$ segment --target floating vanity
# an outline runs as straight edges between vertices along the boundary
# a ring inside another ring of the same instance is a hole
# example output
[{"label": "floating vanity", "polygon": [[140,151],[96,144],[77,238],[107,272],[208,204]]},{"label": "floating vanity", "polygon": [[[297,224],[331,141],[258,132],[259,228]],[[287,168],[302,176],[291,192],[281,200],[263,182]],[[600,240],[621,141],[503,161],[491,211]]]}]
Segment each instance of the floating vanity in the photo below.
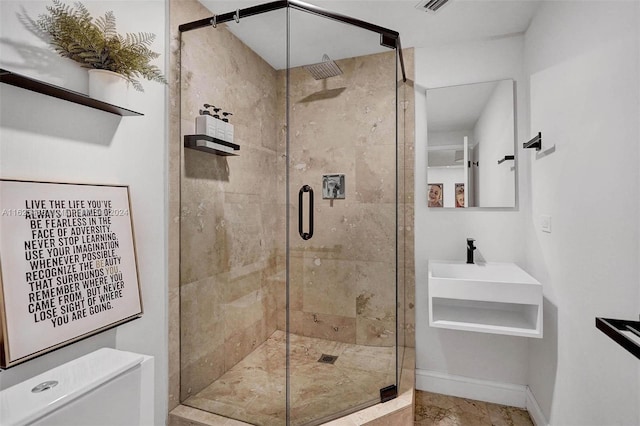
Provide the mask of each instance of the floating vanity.
[{"label": "floating vanity", "polygon": [[542,285],[514,263],[499,263],[493,262],[469,264],[462,262],[429,260],[428,286],[429,324],[432,327],[508,335],[542,338]]}]

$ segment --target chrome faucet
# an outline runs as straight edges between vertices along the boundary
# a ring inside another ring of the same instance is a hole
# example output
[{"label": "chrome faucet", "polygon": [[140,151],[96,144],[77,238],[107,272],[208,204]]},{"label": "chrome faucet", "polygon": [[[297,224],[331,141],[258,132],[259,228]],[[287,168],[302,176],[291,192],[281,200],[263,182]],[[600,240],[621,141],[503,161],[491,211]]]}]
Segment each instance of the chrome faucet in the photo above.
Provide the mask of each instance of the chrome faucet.
[{"label": "chrome faucet", "polygon": [[475,240],[476,239],[471,238],[467,238],[467,264],[474,264],[474,256],[473,252],[478,248],[474,246]]}]

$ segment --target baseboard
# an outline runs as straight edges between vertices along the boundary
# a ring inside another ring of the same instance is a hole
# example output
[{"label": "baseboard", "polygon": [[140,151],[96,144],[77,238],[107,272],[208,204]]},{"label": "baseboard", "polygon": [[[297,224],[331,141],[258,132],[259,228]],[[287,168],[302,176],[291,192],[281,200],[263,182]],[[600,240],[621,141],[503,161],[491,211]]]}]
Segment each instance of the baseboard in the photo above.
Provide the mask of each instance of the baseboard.
[{"label": "baseboard", "polygon": [[522,408],[527,408],[528,396],[527,392],[528,388],[526,385],[517,385],[459,376],[428,370],[416,369],[416,389],[436,393],[500,404],[505,405]]},{"label": "baseboard", "polygon": [[526,408],[529,413],[532,420],[536,426],[549,426],[549,422],[547,420],[530,388],[527,387],[526,396]]}]

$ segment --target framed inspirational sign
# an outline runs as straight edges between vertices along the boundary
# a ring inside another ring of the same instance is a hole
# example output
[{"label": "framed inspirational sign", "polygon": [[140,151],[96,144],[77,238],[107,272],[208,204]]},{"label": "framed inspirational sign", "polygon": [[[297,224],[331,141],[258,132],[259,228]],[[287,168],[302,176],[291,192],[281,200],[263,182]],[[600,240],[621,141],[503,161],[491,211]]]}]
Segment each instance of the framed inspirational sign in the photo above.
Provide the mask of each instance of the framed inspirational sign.
[{"label": "framed inspirational sign", "polygon": [[88,336],[95,334],[142,315],[142,305],[137,270],[128,187],[121,186],[36,182],[0,179],[0,367],[6,368]]}]

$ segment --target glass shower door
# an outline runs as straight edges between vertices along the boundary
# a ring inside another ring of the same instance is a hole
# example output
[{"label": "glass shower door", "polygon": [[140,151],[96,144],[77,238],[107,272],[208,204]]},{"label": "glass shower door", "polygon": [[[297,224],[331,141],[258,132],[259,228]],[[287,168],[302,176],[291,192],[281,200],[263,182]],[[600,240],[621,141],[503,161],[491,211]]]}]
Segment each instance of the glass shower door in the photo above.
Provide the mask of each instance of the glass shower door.
[{"label": "glass shower door", "polygon": [[[284,268],[286,207],[284,185],[285,167],[284,138],[282,130],[285,112],[284,103],[287,10],[282,8],[224,23],[210,24],[181,34],[181,138],[202,132],[211,137],[197,139],[220,145],[223,137],[195,127],[196,117],[213,119],[224,112],[232,112],[231,122],[235,127],[234,143],[242,148],[233,155],[223,155],[191,146],[182,149],[180,187],[180,219],[181,255],[180,286],[181,404],[247,423],[264,426],[283,426],[286,421],[286,337],[285,328],[286,288]],[[211,15],[191,2],[180,2],[180,12],[192,19]],[[259,40],[269,40],[269,49],[260,49]]]},{"label": "glass shower door", "polygon": [[380,34],[290,7],[289,12],[289,49],[286,85],[287,98],[287,141],[288,246],[287,250],[288,416],[290,425],[318,424],[381,401],[381,397],[394,396],[396,381],[396,274],[397,270],[396,137],[396,51],[380,45]]}]

